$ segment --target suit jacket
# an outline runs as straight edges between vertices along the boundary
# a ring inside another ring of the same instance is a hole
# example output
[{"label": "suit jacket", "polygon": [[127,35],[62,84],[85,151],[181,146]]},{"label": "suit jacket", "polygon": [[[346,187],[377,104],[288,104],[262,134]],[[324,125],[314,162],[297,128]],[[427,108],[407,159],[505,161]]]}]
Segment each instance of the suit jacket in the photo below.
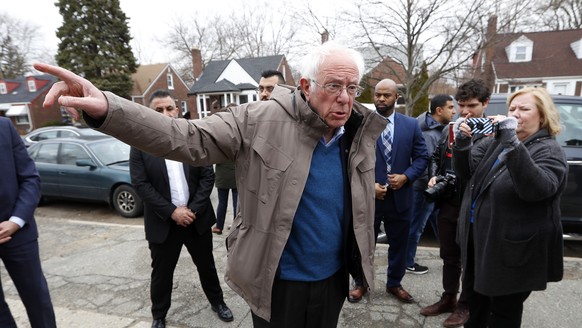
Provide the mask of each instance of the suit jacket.
[{"label": "suit jacket", "polygon": [[[408,177],[408,181],[401,189],[394,191],[388,190],[388,196],[393,195],[398,212],[404,212],[412,206],[413,200],[413,182],[422,175],[428,164],[429,157],[424,138],[417,120],[399,113],[395,113],[394,118],[394,133],[392,147],[391,165],[392,173],[400,174],[404,174]],[[377,139],[376,154],[376,182],[380,184],[387,184],[386,165],[386,159],[383,152],[384,148],[381,137]]]},{"label": "suit jacket", "polygon": [[25,221],[25,225],[15,233],[10,241],[4,244],[0,244],[0,247],[9,247],[25,243],[39,238],[36,223],[34,217],[34,212],[40,200],[40,179],[33,160],[29,156],[20,136],[9,119],[0,116],[0,166],[3,172],[0,175],[0,222],[9,220],[11,216],[16,216]]},{"label": "suit jacket", "polygon": [[[130,153],[130,171],[132,183],[144,203],[144,224],[147,241],[155,243],[162,243],[166,240],[171,226],[177,224],[170,218],[176,207],[171,201],[171,194],[167,170],[164,159],[149,154],[132,147]],[[214,185],[214,172],[212,166],[195,167],[184,164],[184,171],[190,194],[187,207],[196,213],[196,219],[193,223],[196,231],[200,235],[208,231],[216,221],[215,213],[210,198]]]}]

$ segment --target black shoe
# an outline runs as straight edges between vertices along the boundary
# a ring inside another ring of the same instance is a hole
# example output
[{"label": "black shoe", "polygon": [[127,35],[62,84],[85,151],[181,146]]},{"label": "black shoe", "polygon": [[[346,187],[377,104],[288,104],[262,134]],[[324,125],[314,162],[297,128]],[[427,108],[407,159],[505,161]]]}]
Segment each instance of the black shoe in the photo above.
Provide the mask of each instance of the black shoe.
[{"label": "black shoe", "polygon": [[153,320],[151,328],[165,328],[166,326],[164,317],[160,319],[155,319]]},{"label": "black shoe", "polygon": [[220,320],[227,322],[233,321],[233,316],[231,310],[225,305],[227,304],[221,303],[223,304],[219,304],[216,306],[212,306],[211,309],[215,312],[216,312]]},{"label": "black shoe", "polygon": [[428,268],[428,267],[420,265],[416,263],[411,267],[407,267],[406,269],[406,273],[407,272],[420,275],[423,274],[427,273],[429,269]]}]

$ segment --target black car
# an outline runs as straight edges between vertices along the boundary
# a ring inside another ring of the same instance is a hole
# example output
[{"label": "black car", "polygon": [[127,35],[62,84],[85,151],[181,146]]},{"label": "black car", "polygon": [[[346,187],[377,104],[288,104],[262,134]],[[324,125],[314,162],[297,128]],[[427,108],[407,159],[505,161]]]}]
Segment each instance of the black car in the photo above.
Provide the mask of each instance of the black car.
[{"label": "black car", "polygon": [[37,142],[28,148],[28,152],[35,163],[41,179],[41,193],[43,198],[57,198],[107,202],[123,217],[137,217],[143,213],[143,204],[132,185],[129,170],[129,158],[130,146],[110,136],[102,135],[100,136],[79,136],[75,138],[56,138]]},{"label": "black car", "polygon": [[[569,167],[569,171],[566,188],[561,199],[562,224],[565,232],[564,236],[566,240],[582,240],[582,97],[557,95],[551,96],[559,112],[563,130],[556,138],[566,153]],[[506,115],[508,111],[507,104],[506,105],[508,94],[493,94],[487,107],[485,113],[486,116],[499,114]]]}]

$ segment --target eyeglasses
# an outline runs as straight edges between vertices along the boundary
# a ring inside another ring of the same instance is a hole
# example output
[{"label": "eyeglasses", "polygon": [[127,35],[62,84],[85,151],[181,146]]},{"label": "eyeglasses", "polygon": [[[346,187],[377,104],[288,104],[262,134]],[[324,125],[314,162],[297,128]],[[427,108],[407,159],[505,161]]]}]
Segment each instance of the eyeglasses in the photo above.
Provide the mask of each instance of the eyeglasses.
[{"label": "eyeglasses", "polygon": [[363,90],[360,86],[352,84],[353,85],[344,86],[340,84],[336,83],[330,83],[323,85],[320,84],[316,81],[312,79],[311,81],[321,88],[324,89],[327,94],[333,96],[339,96],[342,90],[345,89],[348,95],[358,97],[360,96]]},{"label": "eyeglasses", "polygon": [[274,90],[274,86],[270,86],[264,87],[265,86],[260,86],[255,90],[259,93],[260,93],[266,90],[269,94],[270,93]]}]

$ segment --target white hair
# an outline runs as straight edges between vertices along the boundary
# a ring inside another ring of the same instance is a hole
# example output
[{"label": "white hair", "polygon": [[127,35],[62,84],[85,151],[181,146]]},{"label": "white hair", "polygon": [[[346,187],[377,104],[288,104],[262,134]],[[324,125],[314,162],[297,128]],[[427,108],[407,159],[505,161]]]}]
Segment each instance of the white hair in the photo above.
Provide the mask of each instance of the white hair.
[{"label": "white hair", "polygon": [[333,41],[328,41],[309,52],[303,59],[301,67],[301,77],[310,80],[315,80],[319,71],[320,66],[325,60],[329,56],[333,54],[342,53],[353,60],[357,67],[359,76],[358,79],[358,84],[364,75],[365,65],[363,57],[358,51],[341,45]]}]

